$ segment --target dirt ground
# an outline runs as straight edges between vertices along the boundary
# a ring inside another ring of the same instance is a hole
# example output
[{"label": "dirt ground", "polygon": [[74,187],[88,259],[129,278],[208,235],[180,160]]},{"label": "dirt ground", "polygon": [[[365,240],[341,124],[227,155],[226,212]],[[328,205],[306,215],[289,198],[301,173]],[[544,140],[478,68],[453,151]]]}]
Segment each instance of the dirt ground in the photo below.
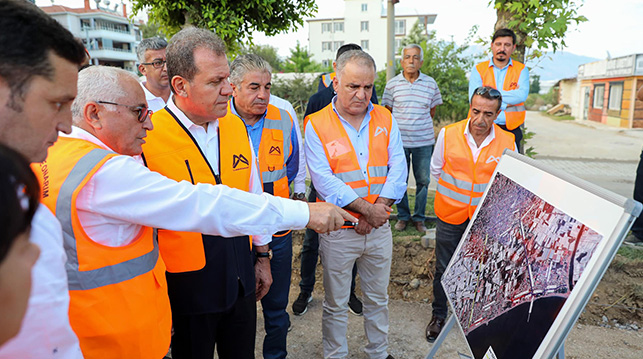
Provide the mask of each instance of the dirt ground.
[{"label": "dirt ground", "polygon": [[[580,318],[570,333],[565,346],[566,358],[643,358],[643,304],[643,261],[617,255]],[[430,319],[432,292],[432,274],[434,263],[433,250],[421,247],[418,236],[395,237],[389,294],[391,299],[390,304],[389,353],[396,358],[424,358],[432,348],[423,337],[424,328]],[[299,293],[299,257],[303,236],[301,232],[295,234],[293,244],[293,273],[288,311],[293,326],[288,338],[289,358],[302,359],[322,357],[321,322],[323,291],[321,266],[317,267],[315,291],[307,313],[302,316],[292,316],[291,305]],[[367,358],[363,351],[366,341],[363,328],[363,318],[350,314],[348,328],[349,358]],[[464,338],[456,328],[450,332],[435,358],[458,358],[458,353],[469,354]],[[259,305],[258,310],[258,332],[256,346],[257,357],[260,358],[263,339],[263,319]]]}]

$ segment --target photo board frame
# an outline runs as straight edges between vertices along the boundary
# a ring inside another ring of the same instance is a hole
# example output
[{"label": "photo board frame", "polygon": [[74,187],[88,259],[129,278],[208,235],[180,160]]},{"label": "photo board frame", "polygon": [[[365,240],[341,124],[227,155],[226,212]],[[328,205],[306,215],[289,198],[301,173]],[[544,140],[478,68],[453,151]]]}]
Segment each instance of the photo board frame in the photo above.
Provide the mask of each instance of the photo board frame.
[{"label": "photo board frame", "polygon": [[442,284],[452,310],[474,358],[551,358],[556,354],[599,283],[635,219],[641,212],[641,204],[512,151],[505,151],[465,232],[442,278]]}]

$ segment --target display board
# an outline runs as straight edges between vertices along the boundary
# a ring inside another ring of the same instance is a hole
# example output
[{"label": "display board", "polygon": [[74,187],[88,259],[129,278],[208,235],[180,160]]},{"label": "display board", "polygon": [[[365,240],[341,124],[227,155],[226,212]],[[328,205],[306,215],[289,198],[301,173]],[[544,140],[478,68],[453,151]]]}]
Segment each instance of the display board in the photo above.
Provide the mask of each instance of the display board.
[{"label": "display board", "polygon": [[642,211],[639,203],[615,194],[511,151],[505,152],[468,227],[442,278],[442,283],[457,321],[475,358],[545,358],[554,356],[606,270],[634,219]]}]

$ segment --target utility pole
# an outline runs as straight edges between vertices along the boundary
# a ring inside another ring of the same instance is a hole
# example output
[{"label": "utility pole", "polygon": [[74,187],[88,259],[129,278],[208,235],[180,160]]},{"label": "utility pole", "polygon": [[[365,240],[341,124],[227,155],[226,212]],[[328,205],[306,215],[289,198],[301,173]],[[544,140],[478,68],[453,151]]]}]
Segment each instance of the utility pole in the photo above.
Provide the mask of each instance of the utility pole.
[{"label": "utility pole", "polygon": [[400,1],[398,0],[387,0],[387,65],[386,67],[387,81],[391,80],[395,75],[395,65],[394,67],[395,52],[394,45],[395,41],[395,33],[394,29],[395,17],[394,5]]}]

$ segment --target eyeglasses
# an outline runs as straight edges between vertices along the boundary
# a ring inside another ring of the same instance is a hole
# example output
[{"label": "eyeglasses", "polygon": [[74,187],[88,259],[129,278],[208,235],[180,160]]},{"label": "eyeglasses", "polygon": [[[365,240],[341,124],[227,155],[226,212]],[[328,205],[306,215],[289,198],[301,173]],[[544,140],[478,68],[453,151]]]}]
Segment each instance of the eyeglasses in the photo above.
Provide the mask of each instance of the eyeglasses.
[{"label": "eyeglasses", "polygon": [[151,65],[155,68],[157,69],[161,68],[166,64],[166,60],[154,60],[156,61],[145,63],[140,63],[143,65]]},{"label": "eyeglasses", "polygon": [[96,101],[97,103],[102,104],[107,104],[121,106],[126,107],[133,111],[138,113],[137,118],[138,122],[141,123],[145,122],[147,118],[147,116],[151,116],[154,112],[147,107],[143,106],[133,106],[116,103],[112,102],[104,101]]},{"label": "eyeglasses", "polygon": [[485,86],[481,86],[483,87],[479,87],[474,91],[475,95],[480,95],[480,96],[484,95],[488,93],[491,98],[496,99],[501,97],[501,93],[497,90],[491,87]]}]

